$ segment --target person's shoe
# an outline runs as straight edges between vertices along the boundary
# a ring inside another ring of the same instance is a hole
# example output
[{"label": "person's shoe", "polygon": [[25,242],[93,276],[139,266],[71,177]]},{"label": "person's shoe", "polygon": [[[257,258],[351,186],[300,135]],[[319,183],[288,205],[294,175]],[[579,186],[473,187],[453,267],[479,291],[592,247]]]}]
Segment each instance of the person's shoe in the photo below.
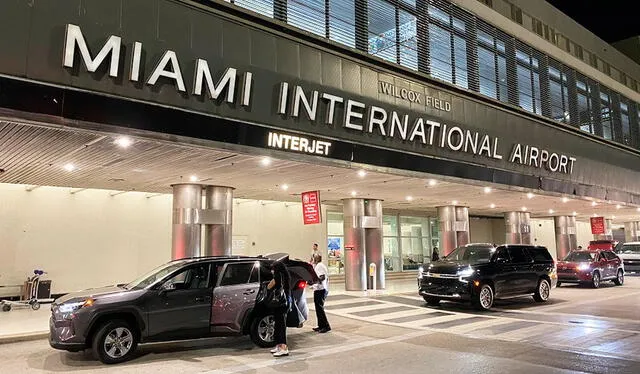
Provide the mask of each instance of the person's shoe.
[{"label": "person's shoe", "polygon": [[330,327],[326,327],[328,328],[323,328],[317,331],[320,333],[326,333],[332,330],[331,329]]},{"label": "person's shoe", "polygon": [[287,349],[283,349],[285,350],[279,350],[272,355],[275,357],[279,357],[288,356],[289,354],[289,350]]},{"label": "person's shoe", "polygon": [[279,347],[276,347],[272,349],[271,348],[270,353],[274,354],[275,353],[279,350]]},{"label": "person's shoe", "polygon": [[318,332],[323,329],[319,328],[321,327],[316,327],[312,329],[313,331]]}]

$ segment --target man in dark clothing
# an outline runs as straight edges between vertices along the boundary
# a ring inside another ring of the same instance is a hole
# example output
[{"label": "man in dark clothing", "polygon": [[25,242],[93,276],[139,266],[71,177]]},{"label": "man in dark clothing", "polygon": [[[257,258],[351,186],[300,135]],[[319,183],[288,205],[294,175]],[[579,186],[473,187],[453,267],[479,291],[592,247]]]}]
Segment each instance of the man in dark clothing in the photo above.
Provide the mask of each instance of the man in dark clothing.
[{"label": "man in dark clothing", "polygon": [[322,257],[320,254],[316,254],[313,259],[314,269],[319,279],[319,282],[313,285],[314,293],[314,302],[318,326],[312,330],[321,333],[325,333],[331,330],[324,308],[324,304],[328,293],[328,269],[322,262]]},{"label": "man in dark clothing", "polygon": [[436,247],[433,248],[432,258],[432,262],[438,261],[439,259],[439,257],[438,248]]}]

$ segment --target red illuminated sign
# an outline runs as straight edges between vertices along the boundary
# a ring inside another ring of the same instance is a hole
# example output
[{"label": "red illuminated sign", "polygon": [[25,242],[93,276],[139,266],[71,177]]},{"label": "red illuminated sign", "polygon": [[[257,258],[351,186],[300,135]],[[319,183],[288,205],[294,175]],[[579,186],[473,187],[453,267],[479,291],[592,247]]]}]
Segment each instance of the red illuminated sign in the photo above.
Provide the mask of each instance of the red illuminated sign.
[{"label": "red illuminated sign", "polygon": [[302,193],[302,198],[303,220],[305,225],[310,224],[317,224],[321,223],[321,214],[320,199],[320,195],[319,191],[311,191]]},{"label": "red illuminated sign", "polygon": [[600,235],[605,234],[605,221],[604,217],[592,217],[590,218],[591,228],[592,234],[596,235]]}]

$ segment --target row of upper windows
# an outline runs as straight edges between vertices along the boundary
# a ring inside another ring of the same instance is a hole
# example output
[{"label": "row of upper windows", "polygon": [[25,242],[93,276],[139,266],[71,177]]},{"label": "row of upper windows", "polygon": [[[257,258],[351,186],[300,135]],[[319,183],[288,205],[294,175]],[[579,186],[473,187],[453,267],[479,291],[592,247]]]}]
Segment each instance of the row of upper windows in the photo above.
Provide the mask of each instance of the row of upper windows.
[{"label": "row of upper windows", "polygon": [[[353,48],[358,48],[385,60],[429,74],[433,77],[519,107],[527,111],[573,125],[587,132],[639,148],[638,130],[640,120],[638,106],[625,98],[523,44],[448,2],[440,0],[425,0],[426,10],[416,9],[416,0],[357,0],[365,6],[357,7],[355,0],[226,0],[239,6],[270,17],[278,18],[294,26]],[[426,15],[424,26],[418,20],[420,11]]]}]

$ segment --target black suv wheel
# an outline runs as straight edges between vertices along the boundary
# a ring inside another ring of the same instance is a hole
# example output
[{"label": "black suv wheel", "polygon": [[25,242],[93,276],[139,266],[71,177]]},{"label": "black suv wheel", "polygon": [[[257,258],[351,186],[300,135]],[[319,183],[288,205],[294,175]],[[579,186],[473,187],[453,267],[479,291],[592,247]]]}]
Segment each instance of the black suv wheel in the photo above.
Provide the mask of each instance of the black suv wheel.
[{"label": "black suv wheel", "polygon": [[105,364],[114,364],[123,362],[131,359],[135,352],[139,339],[138,334],[126,321],[120,320],[105,322],[98,330],[93,339],[92,346],[92,350],[95,357]]},{"label": "black suv wheel", "polygon": [[615,285],[620,286],[624,284],[624,273],[622,269],[619,269],[617,273],[617,276],[615,280],[613,281]]},{"label": "black suv wheel", "polygon": [[549,299],[551,287],[549,281],[543,278],[544,279],[540,279],[534,295],[534,300],[538,302],[545,302]]},{"label": "black suv wheel", "polygon": [[494,302],[494,293],[492,287],[488,284],[484,284],[478,289],[477,293],[473,297],[473,304],[476,309],[486,311],[484,310],[489,310],[492,306]]},{"label": "black suv wheel", "polygon": [[271,313],[267,315],[259,316],[253,320],[252,324],[250,328],[250,336],[252,341],[259,347],[266,348],[275,346],[275,341],[274,337],[275,329],[275,322],[274,317]]}]

